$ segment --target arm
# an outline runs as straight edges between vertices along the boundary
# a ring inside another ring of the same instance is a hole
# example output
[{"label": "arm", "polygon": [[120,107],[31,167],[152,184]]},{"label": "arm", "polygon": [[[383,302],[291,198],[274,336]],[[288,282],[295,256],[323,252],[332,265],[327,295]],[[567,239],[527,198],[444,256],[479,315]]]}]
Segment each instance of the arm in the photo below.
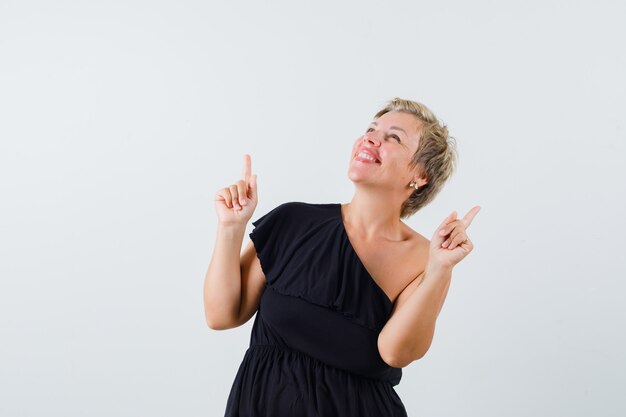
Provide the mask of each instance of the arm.
[{"label": "arm", "polygon": [[217,192],[215,201],[219,219],[215,246],[205,279],[203,292],[206,323],[211,329],[220,330],[236,327],[246,322],[256,311],[265,282],[265,278],[252,241],[247,245],[244,251],[240,254],[247,223],[251,217],[258,201],[257,192],[256,175],[251,175],[251,158],[246,153],[244,167],[244,179]]},{"label": "arm", "polygon": [[[204,298],[205,316],[208,326],[215,330],[225,330],[243,325],[254,315],[258,308],[266,283],[266,279],[252,241],[248,242],[240,258],[238,254],[241,240],[236,232],[218,229],[218,237],[213,256],[206,275],[204,285]],[[231,234],[235,235],[235,241],[233,244]]]},{"label": "arm", "polygon": [[378,346],[381,356],[386,363],[394,367],[403,367],[424,356],[431,344],[435,327],[435,323],[445,300],[451,280],[452,268],[473,250],[473,244],[467,236],[466,230],[481,207],[476,205],[461,219],[456,220],[456,211],[452,212],[437,229],[430,243],[429,256],[424,278],[421,283],[416,279],[404,289],[396,301],[391,317],[383,328],[378,339]]},{"label": "arm", "polygon": [[451,279],[452,268],[427,268],[424,273],[425,277],[420,282],[419,277],[404,290],[397,299],[391,317],[383,328],[378,339],[378,347],[385,362],[394,367],[401,368],[424,356],[432,343],[435,327],[435,323],[447,295]]},{"label": "arm", "polygon": [[212,257],[204,280],[204,298],[205,316],[208,326],[213,329],[223,329],[231,327],[239,316],[241,292],[241,277],[240,254],[246,224],[218,224],[217,235]]}]

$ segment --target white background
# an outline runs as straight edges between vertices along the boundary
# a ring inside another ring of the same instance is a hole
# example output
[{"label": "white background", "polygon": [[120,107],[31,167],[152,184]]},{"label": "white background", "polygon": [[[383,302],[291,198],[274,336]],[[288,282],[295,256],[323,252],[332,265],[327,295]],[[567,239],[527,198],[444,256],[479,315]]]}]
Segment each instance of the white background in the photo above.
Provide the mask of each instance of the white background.
[{"label": "white background", "polygon": [[263,1],[234,2],[172,1],[0,1],[0,415],[6,416],[220,416],[249,339],[252,322],[230,331],[211,331],[204,322],[202,286],[217,230],[213,193],[240,178],[244,153],[251,153],[261,197],[253,221],[283,201],[349,202],[354,188],[346,173],[352,144],[384,102],[396,96],[424,102],[447,124],[458,143],[459,169],[436,200],[406,222],[427,238],[452,209],[463,215],[476,204],[483,207],[468,231],[476,250],[454,269],[452,286],[439,319],[432,347],[424,358],[409,365],[396,389],[411,416],[625,416],[623,393],[626,385],[624,281],[625,145],[626,4],[622,1],[409,2]]}]

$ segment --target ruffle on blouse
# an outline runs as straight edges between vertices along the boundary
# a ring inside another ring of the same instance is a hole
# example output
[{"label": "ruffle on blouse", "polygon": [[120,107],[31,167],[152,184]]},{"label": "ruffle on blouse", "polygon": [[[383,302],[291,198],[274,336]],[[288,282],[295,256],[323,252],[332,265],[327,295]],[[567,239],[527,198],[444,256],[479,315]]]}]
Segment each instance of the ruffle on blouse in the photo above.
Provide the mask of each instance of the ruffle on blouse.
[{"label": "ruffle on blouse", "polygon": [[367,271],[353,249],[344,228],[340,204],[317,204],[298,202],[288,202],[280,205],[253,222],[255,228],[249,235],[252,240],[266,278],[267,285],[281,294],[296,297],[316,305],[333,310],[350,320],[375,332],[380,332],[385,324],[391,312],[393,304]]}]

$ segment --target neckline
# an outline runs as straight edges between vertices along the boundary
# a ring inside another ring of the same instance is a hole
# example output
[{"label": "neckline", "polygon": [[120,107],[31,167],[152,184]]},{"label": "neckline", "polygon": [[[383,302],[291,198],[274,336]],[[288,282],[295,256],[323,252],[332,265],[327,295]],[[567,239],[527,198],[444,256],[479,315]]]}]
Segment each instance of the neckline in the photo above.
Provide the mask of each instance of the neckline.
[{"label": "neckline", "polygon": [[366,274],[371,282],[373,283],[375,288],[381,293],[388,304],[393,305],[393,302],[384,290],[380,286],[369,272],[363,263],[360,257],[356,251],[353,245],[347,232],[343,218],[342,205],[341,203],[336,203],[338,213],[339,221],[343,234],[347,241],[349,248],[355,256],[358,262],[362,269]]}]

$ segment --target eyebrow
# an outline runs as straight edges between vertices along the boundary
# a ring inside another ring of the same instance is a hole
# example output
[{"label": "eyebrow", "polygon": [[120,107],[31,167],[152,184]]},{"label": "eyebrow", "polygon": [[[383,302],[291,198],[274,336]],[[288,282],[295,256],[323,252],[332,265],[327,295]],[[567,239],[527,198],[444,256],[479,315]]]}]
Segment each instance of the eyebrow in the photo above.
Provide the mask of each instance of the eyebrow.
[{"label": "eyebrow", "polygon": [[[403,132],[407,137],[409,136],[407,132],[403,129],[399,127],[395,126],[390,126],[389,130],[399,130]],[[378,123],[376,122],[372,122],[373,125],[378,126]]]}]

